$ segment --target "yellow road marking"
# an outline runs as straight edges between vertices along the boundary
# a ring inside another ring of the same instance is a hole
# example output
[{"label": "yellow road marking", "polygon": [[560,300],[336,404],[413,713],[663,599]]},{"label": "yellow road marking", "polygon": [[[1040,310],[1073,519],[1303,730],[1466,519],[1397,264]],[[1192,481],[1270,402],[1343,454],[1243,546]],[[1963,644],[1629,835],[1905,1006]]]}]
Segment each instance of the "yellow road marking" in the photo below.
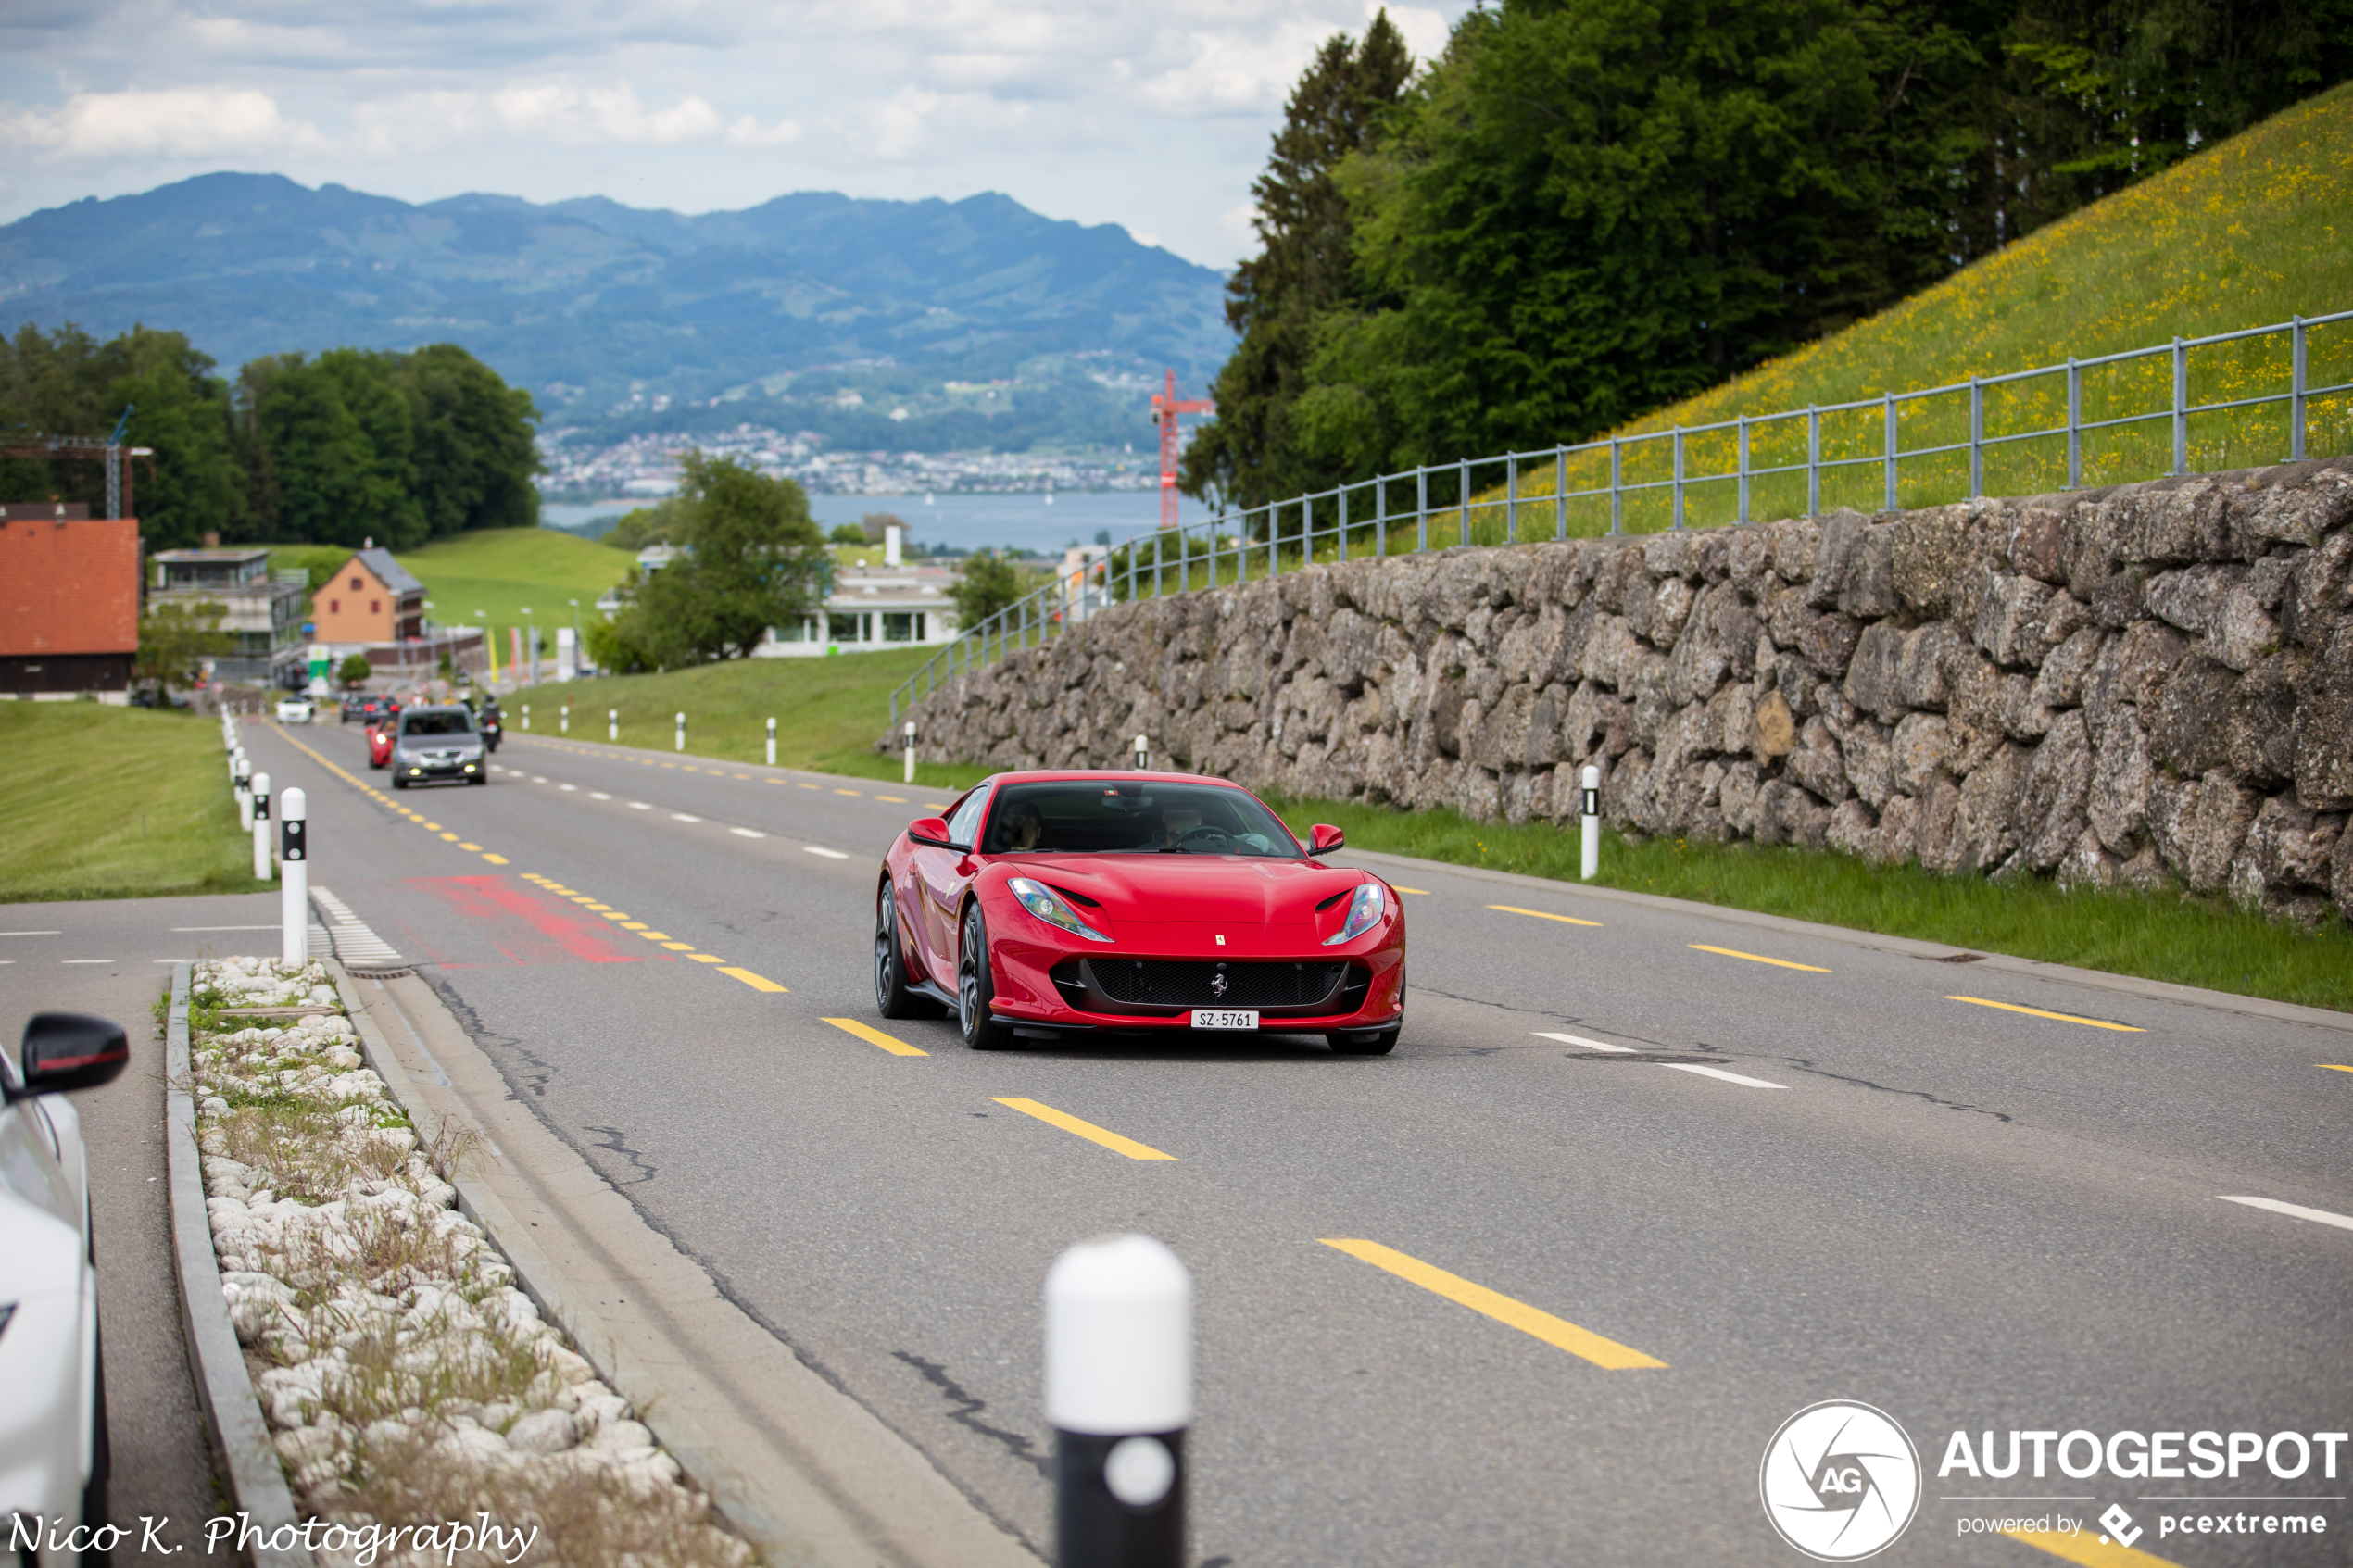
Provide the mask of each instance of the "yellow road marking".
[{"label": "yellow road marking", "polygon": [[904,797],[876,795],[874,798],[879,801],[897,804],[905,804],[910,802]]},{"label": "yellow road marking", "polygon": [[421,825],[429,831],[440,831],[441,825],[436,822],[422,822]]},{"label": "yellow road marking", "polygon": [[748,781],[750,776],[739,773],[729,775],[736,779]]},{"label": "yellow road marking", "polygon": [[1429,896],[1427,890],[1416,889],[1391,884],[1401,893],[1417,896]]},{"label": "yellow road marking", "polygon": [[1826,968],[1786,960],[1702,944],[1688,944],[1693,949],[1774,966],[1812,972],[1833,972]]},{"label": "yellow road marking", "polygon": [[2143,1028],[1971,997],[1951,996],[1947,999],[2005,1010],[2119,1032],[2147,1032]]},{"label": "yellow road marking", "polygon": [[462,849],[470,851],[480,851],[482,847],[477,844],[467,842],[460,842],[459,847]]},{"label": "yellow road marking", "polygon": [[2315,1064],[2324,1069],[2343,1072],[2353,1073],[2353,1066],[2335,1064]]},{"label": "yellow road marking", "polygon": [[672,951],[692,951],[694,945],[690,943],[665,940],[661,944]]},{"label": "yellow road marking", "polygon": [[689,953],[688,957],[691,961],[717,965],[724,963],[724,960],[715,956],[699,953]]},{"label": "yellow road marking", "polygon": [[447,832],[440,832],[439,836],[446,841],[456,843],[459,835],[454,833]]},{"label": "yellow road marking", "polygon": [[846,788],[837,787],[833,792],[838,795],[852,797],[859,797],[862,792]]},{"label": "yellow road marking", "polygon": [[2171,1561],[2130,1548],[2100,1536],[2081,1533],[2067,1537],[2054,1532],[2027,1531],[2014,1528],[2002,1531],[2007,1537],[2086,1568],[2179,1568]]},{"label": "yellow road marking", "polygon": [[622,928],[635,932],[644,932],[649,929],[645,923],[632,921],[624,923]]},{"label": "yellow road marking", "polygon": [[657,942],[668,942],[672,940],[667,934],[650,930],[641,930],[640,935],[647,940]]},{"label": "yellow road marking", "polygon": [[846,1018],[826,1018],[823,1021],[891,1054],[903,1057],[925,1057],[929,1053],[873,1028],[861,1021]]},{"label": "yellow road marking", "polygon": [[821,786],[812,783],[796,781],[798,787],[812,789],[813,790],[821,788]]},{"label": "yellow road marking", "polygon": [[1136,1160],[1174,1160],[1177,1158],[1028,1098],[997,1097],[995,1101]]},{"label": "yellow road marking", "polygon": [[1667,1363],[1541,1311],[1368,1239],[1321,1239],[1327,1245],[1605,1369],[1623,1370],[1666,1367]]},{"label": "yellow road marking", "polygon": [[937,810],[943,810],[947,809],[947,803],[928,802],[922,803],[928,809]]},{"label": "yellow road marking", "polygon": [[618,922],[627,922],[630,919],[625,913],[615,910],[608,910],[602,913],[602,918]]},{"label": "yellow road marking", "polygon": [[1600,927],[1601,922],[1511,906],[1492,905],[1487,907],[1494,910],[1589,927]]},{"label": "yellow road marking", "polygon": [[718,972],[731,976],[760,991],[771,993],[786,993],[789,988],[747,970],[736,967],[721,967]]},{"label": "yellow road marking", "polygon": [[482,858],[493,864],[504,866],[510,863],[507,858],[494,853],[485,852]]}]

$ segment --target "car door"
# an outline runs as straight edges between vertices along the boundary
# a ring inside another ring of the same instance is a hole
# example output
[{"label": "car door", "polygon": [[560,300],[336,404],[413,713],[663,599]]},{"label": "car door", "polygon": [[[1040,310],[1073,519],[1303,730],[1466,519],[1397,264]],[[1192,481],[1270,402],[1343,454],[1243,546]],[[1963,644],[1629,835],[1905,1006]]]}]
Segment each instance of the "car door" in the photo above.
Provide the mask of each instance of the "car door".
[{"label": "car door", "polygon": [[[918,884],[917,918],[925,972],[937,984],[952,986],[955,969],[957,911],[970,877],[964,870],[970,859],[963,850],[915,845],[912,859]],[[976,787],[953,808],[948,819],[950,842],[968,847],[975,843],[993,787],[986,784]]]}]

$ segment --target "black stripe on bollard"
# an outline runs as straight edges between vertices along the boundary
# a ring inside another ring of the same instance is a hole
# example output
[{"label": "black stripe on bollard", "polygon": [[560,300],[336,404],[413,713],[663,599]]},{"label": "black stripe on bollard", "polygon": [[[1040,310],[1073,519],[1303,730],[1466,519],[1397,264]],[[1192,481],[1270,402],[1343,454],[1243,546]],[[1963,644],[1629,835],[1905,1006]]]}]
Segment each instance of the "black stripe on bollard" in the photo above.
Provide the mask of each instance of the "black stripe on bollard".
[{"label": "black stripe on bollard", "polygon": [[1057,1568],[1184,1568],[1186,1532],[1185,1430],[1121,1436],[1056,1431],[1055,1457]]}]

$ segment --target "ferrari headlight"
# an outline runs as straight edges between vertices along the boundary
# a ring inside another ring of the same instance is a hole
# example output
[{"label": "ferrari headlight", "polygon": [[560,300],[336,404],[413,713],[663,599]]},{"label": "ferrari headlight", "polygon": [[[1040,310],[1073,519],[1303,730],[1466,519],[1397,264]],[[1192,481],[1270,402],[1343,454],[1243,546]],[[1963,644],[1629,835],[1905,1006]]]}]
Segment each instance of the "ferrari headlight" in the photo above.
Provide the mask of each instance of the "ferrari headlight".
[{"label": "ferrari headlight", "polygon": [[1045,922],[1093,941],[1108,943],[1114,939],[1086,924],[1065,901],[1041,884],[1026,877],[1014,877],[1008,880],[1006,886],[1027,911]]},{"label": "ferrari headlight", "polygon": [[1367,882],[1356,889],[1349,906],[1347,917],[1340,932],[1324,942],[1326,946],[1340,945],[1354,939],[1373,928],[1385,913],[1385,889],[1379,882]]}]

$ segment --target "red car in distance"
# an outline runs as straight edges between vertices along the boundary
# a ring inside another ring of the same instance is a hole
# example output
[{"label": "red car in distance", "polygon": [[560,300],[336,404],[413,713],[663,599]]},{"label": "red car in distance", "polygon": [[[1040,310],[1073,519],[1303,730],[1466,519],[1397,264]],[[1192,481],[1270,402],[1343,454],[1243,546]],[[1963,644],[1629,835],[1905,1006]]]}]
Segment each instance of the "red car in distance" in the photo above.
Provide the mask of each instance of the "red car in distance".
[{"label": "red car in distance", "polygon": [[389,767],[396,741],[400,706],[396,702],[384,698],[380,704],[371,703],[367,712],[365,733],[369,752],[369,765],[372,770]]},{"label": "red car in distance", "polygon": [[1380,1055],[1394,1048],[1403,1024],[1405,927],[1396,890],[1367,871],[1322,865],[1315,858],[1342,847],[1340,829],[1318,824],[1305,847],[1250,792],[1220,779],[1183,774],[1033,771],[995,775],[966,793],[942,817],[913,822],[885,855],[876,898],[875,972],[878,1010],[886,1019],[954,1013],[969,1047],[1001,1048],[1021,1038],[1082,1043],[1088,1035],[1160,1034],[1190,1030],[1322,1034],[1337,1054]]}]

